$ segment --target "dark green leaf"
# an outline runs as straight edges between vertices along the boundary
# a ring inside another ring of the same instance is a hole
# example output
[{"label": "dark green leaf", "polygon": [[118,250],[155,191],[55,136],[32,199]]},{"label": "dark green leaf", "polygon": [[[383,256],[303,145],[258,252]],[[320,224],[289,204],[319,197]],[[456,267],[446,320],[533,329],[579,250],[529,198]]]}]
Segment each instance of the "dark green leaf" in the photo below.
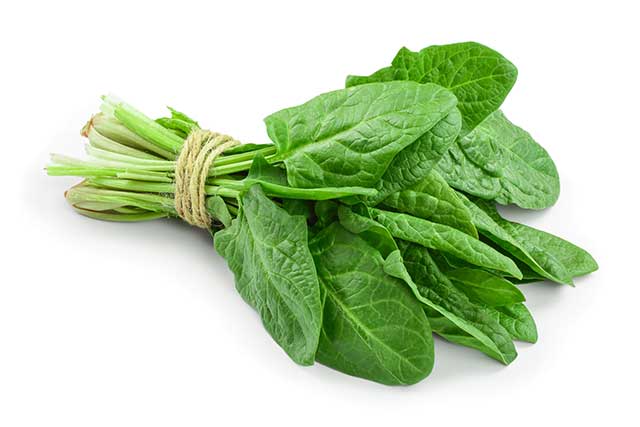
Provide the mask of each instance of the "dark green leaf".
[{"label": "dark green leaf", "polygon": [[454,141],[460,129],[460,112],[456,108],[415,142],[398,153],[393,160],[376,186],[378,192],[376,196],[367,198],[366,203],[371,206],[375,205],[391,194],[421,182],[431,172]]},{"label": "dark green leaf", "polygon": [[[521,224],[507,220],[501,217],[492,203],[474,198],[473,202],[504,230],[511,236],[512,241],[514,241],[535,260],[540,269],[536,269],[534,263],[526,263],[535,271],[545,277],[564,283],[572,284],[570,278],[584,275],[597,270],[598,265],[591,255],[583,249],[565,240],[546,232]],[[499,238],[495,242],[499,244]]]},{"label": "dark green leaf", "polygon": [[453,342],[473,347],[506,364],[514,360],[517,355],[515,348],[508,332],[484,309],[475,305],[459,290],[448,279],[438,268],[431,258],[426,248],[408,242],[398,241],[405,266],[418,292],[428,303],[427,313],[434,332]]},{"label": "dark green leaf", "polygon": [[338,209],[338,217],[341,225],[352,233],[357,234],[380,252],[381,256],[385,258],[391,253],[398,250],[397,246],[390,232],[383,226],[369,217],[368,208],[358,209],[360,206],[349,207],[342,205]]},{"label": "dark green leaf", "polygon": [[514,262],[494,249],[480,241],[460,231],[448,226],[431,222],[423,219],[400,213],[390,212],[372,208],[371,213],[373,218],[388,229],[391,234],[396,238],[413,242],[429,248],[436,249],[453,255],[475,265],[505,272],[516,278],[522,278],[521,273]]},{"label": "dark green leaf", "polygon": [[260,154],[258,154],[253,158],[249,172],[247,176],[247,181],[260,181],[263,183],[267,183],[276,184],[283,187],[288,187],[286,172],[283,168],[274,166],[267,162],[265,158]]},{"label": "dark green leaf", "polygon": [[519,289],[507,280],[503,278],[483,270],[466,268],[460,268],[452,270],[446,272],[447,277],[461,290],[468,296],[471,301],[478,302],[489,307],[495,307],[509,305],[525,301],[525,297]]},{"label": "dark green leaf", "polygon": [[316,200],[325,200],[357,195],[370,196],[377,194],[376,190],[371,188],[357,187],[333,187],[305,188],[294,188],[289,186],[287,182],[286,173],[283,169],[272,165],[267,162],[262,155],[258,154],[254,158],[247,178],[239,183],[238,182],[228,183],[224,180],[217,181],[226,185],[239,184],[245,189],[256,184],[260,184],[263,188],[266,194],[270,196],[291,199]]},{"label": "dark green leaf", "polygon": [[438,164],[437,169],[451,186],[484,199],[493,200],[502,204],[515,204],[523,208],[540,209],[553,205],[559,196],[559,178],[555,165],[545,149],[538,144],[527,132],[511,123],[501,111],[495,111],[470,132],[456,141]]},{"label": "dark green leaf", "polygon": [[387,384],[413,384],[426,377],[431,371],[433,364],[433,341],[429,325],[421,305],[402,281],[386,274],[384,270],[384,259],[377,249],[355,234],[351,233],[335,222],[315,237],[310,244],[317,268],[324,300],[324,313],[322,331],[317,356],[319,362],[348,374]]},{"label": "dark green leaf", "polygon": [[307,245],[307,225],[303,216],[291,216],[266,197],[259,186],[252,186],[243,197],[241,211],[230,227],[215,234],[215,248],[226,260],[236,279],[236,288],[246,302],[258,311],[265,327],[274,339],[297,364],[309,365],[313,363],[318,343],[322,319],[322,308],[318,281],[312,257]]},{"label": "dark green leaf", "polygon": [[383,201],[382,205],[396,211],[410,214],[417,217],[453,227],[474,237],[479,237],[472,221],[470,212],[454,191],[438,173],[432,170],[422,181],[406,189],[392,194]]},{"label": "dark green leaf", "polygon": [[[411,261],[421,264],[413,267],[411,274],[408,269],[400,249],[386,228],[367,216],[366,209],[359,214],[344,206],[339,209],[340,222],[350,231],[356,233],[370,244],[379,249],[380,254],[385,258],[383,270],[386,274],[403,280],[413,292],[415,297],[425,305],[426,312],[434,311],[443,316],[459,328],[469,334],[478,343],[476,347],[500,361],[508,364],[516,355],[507,331],[499,325],[498,320],[470,302],[445,276],[441,274],[431,259],[426,249],[416,246],[417,250],[413,252],[409,243],[400,241],[400,245]],[[417,281],[413,280],[414,273]]]},{"label": "dark green leaf", "polygon": [[494,242],[495,244],[509,253],[527,266],[532,271],[523,271],[523,275],[528,272],[527,276],[535,278],[542,277],[559,283],[572,284],[572,278],[567,269],[561,264],[550,259],[544,266],[540,264],[536,258],[530,254],[523,244],[516,239],[502,226],[504,221],[490,203],[477,199],[471,200],[461,193],[458,193],[459,198],[467,207],[472,217],[473,222],[482,235]]},{"label": "dark green leaf", "polygon": [[291,215],[302,215],[308,222],[313,216],[313,206],[312,202],[306,200],[296,199],[282,199],[282,207]]},{"label": "dark green leaf", "polygon": [[475,42],[466,42],[446,45],[428,47],[418,52],[413,52],[405,48],[401,49],[393,60],[391,67],[383,68],[369,77],[349,76],[345,85],[350,87],[366,83],[399,80],[408,80],[424,83],[431,82],[450,89],[458,99],[458,107],[462,114],[464,132],[472,129],[494,111],[498,109],[517,79],[517,70],[515,66],[496,51]]},{"label": "dark green leaf", "polygon": [[206,202],[207,210],[212,217],[224,225],[224,227],[228,227],[231,225],[232,219],[231,215],[223,198],[219,196],[212,196],[207,198]]},{"label": "dark green leaf", "polygon": [[438,169],[450,185],[481,197],[505,204],[514,203],[522,207],[538,209],[550,206],[556,201],[559,193],[558,175],[553,163],[545,150],[535,142],[527,132],[509,122],[498,109],[516,80],[517,70],[508,60],[498,53],[480,44],[470,42],[439,46],[431,46],[416,53],[404,48],[398,53],[391,66],[381,70],[368,77],[350,76],[347,80],[347,87],[374,82],[404,80],[435,83],[451,90],[458,99],[458,108],[462,114],[462,130],[458,139],[438,164]]},{"label": "dark green leaf", "polygon": [[565,268],[573,278],[585,275],[598,270],[598,265],[591,255],[583,249],[561,238],[546,232],[521,224],[513,222],[509,222],[511,225],[509,231],[512,235],[517,240],[538,260],[541,265],[546,265],[556,261],[565,267]]},{"label": "dark green leaf", "polygon": [[327,200],[328,201],[319,201],[315,203],[314,207],[314,211],[317,221],[314,227],[317,231],[322,230],[330,225],[338,219],[338,206],[339,206],[336,202]]},{"label": "dark green leaf", "polygon": [[537,330],[534,319],[529,311],[523,303],[518,303],[511,305],[491,308],[487,308],[487,312],[499,321],[499,322],[509,333],[513,339],[526,342],[535,343],[538,337]]},{"label": "dark green leaf", "polygon": [[288,173],[288,181],[292,187],[355,186],[374,188],[397,154],[431,129],[455,108],[456,100],[452,93],[436,85],[430,84],[423,85],[412,82],[387,82],[370,84],[323,94],[302,105],[282,110],[266,118],[267,130],[278,149],[277,157],[285,163]]}]

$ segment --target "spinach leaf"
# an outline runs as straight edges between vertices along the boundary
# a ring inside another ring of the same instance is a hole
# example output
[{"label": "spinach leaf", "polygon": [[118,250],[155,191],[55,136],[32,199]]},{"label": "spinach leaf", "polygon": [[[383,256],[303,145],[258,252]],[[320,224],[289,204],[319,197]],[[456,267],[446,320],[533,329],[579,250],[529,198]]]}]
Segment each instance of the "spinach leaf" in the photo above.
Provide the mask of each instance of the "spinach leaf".
[{"label": "spinach leaf", "polygon": [[503,278],[483,270],[467,268],[460,268],[446,271],[447,277],[461,290],[468,296],[471,301],[478,302],[489,307],[496,307],[510,305],[525,301],[525,297],[519,289],[507,280]]},{"label": "spinach leaf", "polygon": [[262,154],[257,154],[253,159],[247,176],[244,181],[248,183],[248,187],[256,183],[265,184],[274,184],[283,187],[288,187],[286,172],[283,168],[272,165],[266,160]]},{"label": "spinach leaf", "polygon": [[568,270],[560,263],[551,258],[543,260],[544,257],[538,257],[539,260],[530,253],[521,242],[514,238],[510,232],[503,227],[505,220],[501,218],[495,209],[489,203],[479,199],[472,201],[463,194],[458,192],[459,198],[466,206],[471,214],[473,222],[482,235],[488,238],[498,246],[526,265],[531,270],[520,268],[523,273],[523,278],[541,280],[548,279],[558,283],[572,284],[572,277]]},{"label": "spinach leaf", "polygon": [[376,189],[360,187],[333,187],[305,188],[298,188],[290,187],[287,182],[286,172],[281,168],[272,165],[267,162],[262,155],[258,154],[253,160],[249,173],[245,179],[239,182],[224,179],[220,179],[213,181],[221,184],[226,185],[243,191],[255,184],[260,184],[266,194],[270,196],[291,199],[318,200],[325,200],[357,195],[368,196],[373,196],[377,194]]},{"label": "spinach leaf", "polygon": [[316,218],[316,222],[314,225],[314,233],[322,230],[330,225],[338,219],[338,203],[332,201],[326,200],[328,201],[319,201],[315,203],[314,208],[314,213]]},{"label": "spinach leaf", "polygon": [[462,114],[463,124],[463,134],[472,129],[494,111],[498,109],[515,83],[517,76],[517,70],[515,66],[496,51],[475,42],[467,42],[428,47],[418,52],[413,52],[405,48],[400,49],[390,67],[384,68],[369,76],[348,76],[345,86],[350,87],[366,83],[400,80],[408,80],[423,83],[431,82],[450,89],[458,99],[458,107]]},{"label": "spinach leaf", "polygon": [[313,363],[318,344],[322,318],[322,309],[318,279],[311,254],[307,245],[307,226],[304,217],[290,215],[265,196],[260,186],[255,185],[243,196],[240,213],[230,227],[218,232],[214,238],[216,249],[226,260],[236,279],[236,288],[246,302],[258,311],[265,327],[274,339],[297,364],[308,365]]},{"label": "spinach leaf", "polygon": [[591,255],[583,249],[561,238],[546,232],[518,223],[507,221],[510,224],[509,231],[542,265],[550,264],[555,261],[560,262],[573,278],[585,275],[593,272],[598,269],[598,265]]},{"label": "spinach leaf", "polygon": [[478,196],[505,204],[513,203],[525,208],[540,209],[550,206],[557,200],[559,193],[559,181],[555,166],[545,150],[535,142],[527,132],[509,122],[498,109],[515,82],[517,75],[516,67],[500,54],[480,44],[470,42],[428,47],[418,52],[412,52],[405,48],[401,49],[389,67],[382,69],[368,77],[348,76],[347,87],[374,82],[404,80],[436,83],[452,91],[458,99],[458,108],[462,115],[462,128],[458,139],[439,163],[437,167],[449,184],[454,187]]},{"label": "spinach leaf", "polygon": [[[444,259],[435,260],[437,265],[459,290],[465,293],[469,300],[497,321],[510,335],[514,339],[532,343],[537,341],[537,330],[534,319],[523,303],[524,295],[511,283],[492,273],[476,269],[462,268],[452,269],[443,264]],[[486,283],[490,286],[482,287],[477,285]],[[447,330],[452,331],[451,326]],[[496,288],[495,293],[492,288]]]},{"label": "spinach leaf", "polygon": [[385,261],[379,251],[361,237],[346,230],[339,223],[335,223],[320,232],[309,244],[316,264],[324,302],[323,326],[316,358],[318,362],[348,374],[387,384],[414,384],[427,376],[432,370],[434,358],[431,330],[421,305],[402,281],[385,273],[384,268]]},{"label": "spinach leaf", "polygon": [[191,131],[195,127],[190,123],[186,122],[180,119],[163,117],[154,120],[159,124],[165,128],[174,132],[174,133],[182,138],[186,138]]},{"label": "spinach leaf", "polygon": [[513,339],[526,342],[535,343],[538,337],[537,330],[534,319],[529,311],[523,303],[514,304],[496,307],[487,307],[486,309],[489,314],[498,320],[501,325],[507,330]]},{"label": "spinach leaf", "polygon": [[459,111],[455,108],[449,114],[415,142],[398,153],[393,160],[376,186],[378,195],[366,199],[367,205],[374,206],[391,194],[418,183],[426,177],[437,164],[457,137],[461,124]]},{"label": "spinach leaf", "polygon": [[313,210],[313,206],[312,202],[306,200],[296,199],[282,199],[282,208],[286,211],[291,215],[301,215],[308,221],[312,219],[314,215]]},{"label": "spinach leaf", "polygon": [[211,196],[206,199],[207,210],[211,216],[225,227],[231,226],[232,221],[232,217],[226,204],[223,198],[219,196]]},{"label": "spinach leaf", "polygon": [[389,82],[369,84],[323,94],[299,106],[285,109],[273,114],[265,119],[269,136],[277,147],[276,159],[285,162],[289,184],[293,187],[354,186],[374,188],[397,154],[426,133],[454,110],[457,100],[451,92],[434,84],[420,84],[413,82]]},{"label": "spinach leaf", "polygon": [[438,164],[437,169],[451,186],[484,199],[493,200],[501,204],[515,204],[523,208],[540,209],[554,205],[559,195],[559,178],[555,165],[545,149],[538,144],[526,131],[514,125],[498,110],[491,114],[470,132],[456,141]]},{"label": "spinach leaf", "polygon": [[[435,311],[462,330],[466,331],[477,343],[477,348],[507,365],[515,357],[515,350],[506,330],[500,326],[499,322],[486,311],[475,306],[438,270],[425,248],[419,248],[417,252],[411,252],[410,243],[401,241],[396,243],[386,228],[367,216],[367,209],[360,209],[359,213],[353,212],[352,208],[341,206],[338,211],[341,224],[351,232],[356,233],[379,250],[380,254],[385,258],[383,271],[388,274],[404,281],[413,292],[415,297],[425,305],[425,313]],[[413,260],[420,263],[420,267],[415,266],[410,274],[400,248],[409,255],[409,261]]]},{"label": "spinach leaf", "polygon": [[598,269],[597,263],[587,251],[561,238],[540,230],[518,223],[506,220],[500,216],[494,205],[486,201],[476,199],[472,201],[510,235],[513,240],[518,243],[520,247],[524,248],[543,270],[541,273],[544,277],[549,277],[542,272],[559,272],[557,276],[573,278],[590,273]]},{"label": "spinach leaf", "polygon": [[[517,279],[511,278],[510,281],[515,284],[519,285],[545,281],[546,280],[551,280],[534,271],[531,267],[520,261],[514,259],[519,268],[523,274],[522,279]],[[570,277],[571,282],[572,284],[572,280]]]},{"label": "spinach leaf", "polygon": [[199,128],[199,124],[184,113],[178,111],[170,107],[167,107],[171,114],[171,118],[165,117],[156,119],[156,122],[167,129],[171,130],[182,138],[186,138],[191,131]]},{"label": "spinach leaf", "polygon": [[184,113],[177,110],[171,107],[167,106],[167,108],[170,112],[171,114],[171,118],[174,119],[180,120],[191,125],[196,128],[200,127],[197,121],[193,119],[189,116]]},{"label": "spinach leaf", "polygon": [[373,218],[388,229],[391,234],[396,238],[413,242],[432,249],[436,249],[453,255],[475,265],[505,272],[514,277],[521,278],[522,274],[512,260],[480,241],[460,231],[446,225],[438,224],[419,218],[404,214],[381,210],[373,207],[371,213]]},{"label": "spinach leaf", "polygon": [[341,205],[338,208],[338,218],[341,225],[350,232],[358,235],[378,250],[383,258],[387,258],[392,252],[397,252],[398,248],[391,234],[385,227],[374,220],[370,217],[368,209],[362,205],[357,205],[349,207]]},{"label": "spinach leaf", "polygon": [[398,241],[405,268],[418,292],[428,302],[426,312],[434,332],[451,341],[477,349],[502,363],[507,364],[514,360],[517,354],[509,333],[484,309],[472,303],[465,294],[458,290],[440,270],[432,259],[427,249],[418,245],[404,241]]},{"label": "spinach leaf", "polygon": [[392,194],[382,201],[382,206],[400,212],[409,214],[438,223],[450,226],[477,238],[477,231],[472,221],[470,212],[455,192],[436,171],[432,169],[427,176],[418,183],[401,191]]}]

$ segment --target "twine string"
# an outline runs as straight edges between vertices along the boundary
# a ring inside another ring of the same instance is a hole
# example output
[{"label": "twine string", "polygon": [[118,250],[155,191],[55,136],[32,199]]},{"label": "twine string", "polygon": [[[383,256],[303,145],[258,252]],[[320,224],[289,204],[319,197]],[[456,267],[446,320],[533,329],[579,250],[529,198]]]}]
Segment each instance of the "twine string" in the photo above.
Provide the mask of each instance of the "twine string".
[{"label": "twine string", "polygon": [[176,162],[175,179],[175,189],[174,204],[177,215],[190,224],[198,227],[208,229],[212,224],[212,219],[206,208],[206,182],[209,170],[216,158],[226,150],[241,143],[229,136],[201,129],[195,129],[187,137]]}]

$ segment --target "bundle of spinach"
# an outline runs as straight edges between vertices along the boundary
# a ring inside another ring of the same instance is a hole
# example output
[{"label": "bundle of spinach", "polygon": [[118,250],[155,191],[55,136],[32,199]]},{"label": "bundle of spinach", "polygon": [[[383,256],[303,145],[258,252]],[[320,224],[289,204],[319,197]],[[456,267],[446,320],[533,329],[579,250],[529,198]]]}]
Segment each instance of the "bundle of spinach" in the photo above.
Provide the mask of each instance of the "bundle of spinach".
[{"label": "bundle of spinach", "polygon": [[[297,364],[310,365],[317,361],[342,372],[386,384],[414,384],[429,375],[434,363],[434,333],[454,343],[472,347],[507,365],[517,356],[513,340],[536,342],[537,330],[518,284],[547,280],[571,285],[573,278],[598,269],[589,253],[558,237],[500,217],[495,203],[538,209],[550,207],[559,197],[559,178],[553,161],[526,131],[511,123],[499,108],[517,78],[517,68],[497,52],[474,42],[429,47],[416,53],[402,48],[389,66],[366,77],[348,76],[347,88],[319,95],[306,103],[271,114],[265,121],[272,144],[245,144],[229,149],[215,159],[202,181],[216,249],[235,274],[237,291],[257,311],[270,335]],[[177,216],[174,200],[176,161],[187,136],[200,128],[197,122],[172,108],[170,117],[152,120],[124,102],[104,96],[101,110],[83,129],[89,161],[53,154],[48,174],[85,177],[65,195],[76,211],[94,218],[118,221],[137,221]]]}]

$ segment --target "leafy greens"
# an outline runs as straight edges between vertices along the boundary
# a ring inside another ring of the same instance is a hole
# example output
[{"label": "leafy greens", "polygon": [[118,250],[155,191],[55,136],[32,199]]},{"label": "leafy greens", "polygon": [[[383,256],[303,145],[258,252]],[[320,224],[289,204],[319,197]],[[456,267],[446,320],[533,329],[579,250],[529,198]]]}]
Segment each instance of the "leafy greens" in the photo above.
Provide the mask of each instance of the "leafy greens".
[{"label": "leafy greens", "polygon": [[[215,248],[234,274],[237,292],[259,315],[266,330],[293,361],[303,366],[318,362],[347,374],[390,385],[413,385],[428,376],[434,367],[434,333],[453,343],[473,348],[506,365],[517,357],[514,341],[537,342],[538,332],[520,284],[546,280],[573,286],[575,278],[595,271],[599,266],[584,249],[553,235],[501,217],[496,205],[513,204],[523,208],[542,209],[553,205],[559,196],[559,174],[548,152],[524,130],[509,121],[500,108],[518,76],[515,66],[497,51],[473,42],[428,47],[416,53],[402,47],[390,65],[368,76],[348,76],[345,88],[324,93],[302,104],[273,113],[264,120],[271,144],[239,144],[214,157],[218,134],[202,132],[198,121],[170,107],[170,116],[153,120],[117,98],[104,97],[100,112],[83,127],[89,161],[54,154],[46,171],[51,175],[82,176],[85,180],[65,193],[68,201],[78,213],[97,219],[131,222],[184,216],[176,201],[187,187],[189,204],[205,211],[211,221],[202,226],[213,235]],[[194,153],[192,135],[208,135]],[[181,162],[184,153],[202,168],[198,170]],[[178,178],[188,175],[188,185],[178,185]]]}]

